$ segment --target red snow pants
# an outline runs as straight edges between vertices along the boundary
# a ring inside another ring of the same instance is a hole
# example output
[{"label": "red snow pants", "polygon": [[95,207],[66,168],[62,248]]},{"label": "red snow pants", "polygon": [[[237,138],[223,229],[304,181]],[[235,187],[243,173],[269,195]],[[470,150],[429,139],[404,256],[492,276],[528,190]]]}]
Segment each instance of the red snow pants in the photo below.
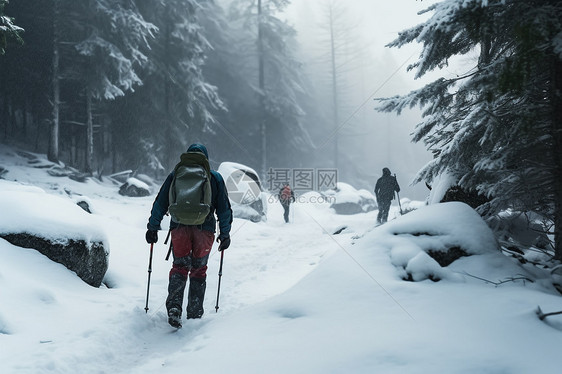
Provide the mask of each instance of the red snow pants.
[{"label": "red snow pants", "polygon": [[179,273],[183,279],[187,279],[188,274],[190,278],[206,278],[207,264],[208,259],[214,240],[214,233],[206,230],[202,230],[197,226],[179,226],[171,231],[172,245],[174,259],[173,266],[170,272],[170,277],[174,274]]}]

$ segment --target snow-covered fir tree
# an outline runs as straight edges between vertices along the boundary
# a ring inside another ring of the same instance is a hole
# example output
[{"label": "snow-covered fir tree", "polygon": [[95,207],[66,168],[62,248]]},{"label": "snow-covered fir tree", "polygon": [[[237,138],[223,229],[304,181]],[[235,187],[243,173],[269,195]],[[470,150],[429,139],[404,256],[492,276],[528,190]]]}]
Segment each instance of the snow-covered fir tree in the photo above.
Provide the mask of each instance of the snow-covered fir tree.
[{"label": "snow-covered fir tree", "polygon": [[299,153],[304,148],[311,148],[313,144],[303,122],[304,112],[301,101],[306,99],[306,90],[303,84],[301,65],[295,56],[295,29],[279,17],[279,13],[283,11],[291,1],[285,0],[233,0],[230,9],[230,18],[240,31],[237,44],[245,53],[243,60],[246,74],[255,87],[259,113],[261,145],[259,149],[261,154],[260,171],[265,174],[266,168],[275,162],[275,156],[289,151]]},{"label": "snow-covered fir tree", "polygon": [[14,24],[12,18],[4,14],[4,7],[8,0],[0,0],[0,55],[4,54],[8,43],[8,39],[12,38],[16,40],[21,42],[22,40],[20,35],[24,30],[20,27]]},{"label": "snow-covered fir tree", "polygon": [[204,75],[210,83],[219,87],[220,96],[228,110],[215,112],[215,122],[209,132],[203,133],[203,141],[215,143],[220,158],[234,159],[257,168],[258,165],[254,151],[259,143],[257,109],[255,100],[251,100],[255,93],[255,85],[253,81],[248,80],[245,72],[247,59],[243,55],[245,51],[238,45],[237,29],[229,22],[227,11],[214,0],[200,1],[199,21],[205,38],[212,47],[206,51],[207,58],[203,70]]},{"label": "snow-covered fir tree", "polygon": [[424,120],[417,127],[413,135],[413,141],[423,141],[436,157],[419,172],[417,180],[432,183],[436,177],[445,173],[452,174],[461,188],[486,195],[488,202],[478,208],[481,213],[490,216],[508,209],[524,213],[533,212],[547,220],[546,231],[554,236],[552,252],[556,259],[562,260],[562,119],[562,2],[550,0],[528,2],[517,0],[446,0],[429,7],[425,12],[434,12],[428,21],[402,32],[389,46],[398,47],[415,41],[423,44],[423,50],[418,61],[408,67],[416,70],[416,77],[420,77],[433,70],[447,66],[451,58],[457,55],[477,54],[474,66],[464,74],[449,79],[441,78],[420,89],[403,96],[383,99],[379,110],[400,112],[405,108],[418,105],[424,109]]},{"label": "snow-covered fir tree", "polygon": [[224,110],[224,105],[218,94],[216,87],[210,84],[203,75],[202,69],[206,59],[206,53],[211,47],[203,35],[199,21],[200,6],[198,1],[188,0],[172,0],[168,1],[139,2],[143,16],[156,25],[159,30],[149,52],[150,64],[148,71],[144,76],[144,86],[136,99],[138,104],[143,103],[140,113],[139,123],[143,130],[144,140],[149,134],[152,140],[146,143],[143,139],[144,150],[159,158],[164,166],[170,167],[177,162],[178,154],[185,150],[188,144],[200,137],[202,133],[209,130],[214,121],[214,112]]},{"label": "snow-covered fir tree", "polygon": [[142,49],[147,47],[149,38],[153,37],[156,27],[142,18],[133,0],[90,0],[82,2],[66,2],[62,5],[67,15],[71,17],[72,30],[79,37],[74,47],[83,59],[83,63],[78,69],[76,77],[83,82],[86,105],[86,122],[87,136],[86,159],[86,171],[91,173],[93,169],[94,146],[93,141],[94,135],[94,119],[93,108],[94,100],[111,100],[124,95],[128,91],[133,91],[135,86],[142,84],[139,74],[141,67],[147,62],[147,58]]}]

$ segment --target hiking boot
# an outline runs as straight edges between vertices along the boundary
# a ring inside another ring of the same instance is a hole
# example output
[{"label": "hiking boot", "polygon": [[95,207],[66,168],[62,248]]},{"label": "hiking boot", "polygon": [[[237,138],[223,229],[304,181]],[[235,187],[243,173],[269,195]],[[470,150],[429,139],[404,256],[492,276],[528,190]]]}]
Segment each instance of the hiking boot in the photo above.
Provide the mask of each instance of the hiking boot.
[{"label": "hiking boot", "polygon": [[181,320],[181,311],[175,308],[173,308],[168,311],[168,323],[173,327],[178,329],[182,327]]},{"label": "hiking boot", "polygon": [[186,285],[187,277],[178,272],[171,272],[169,277],[168,292],[168,296],[166,300],[166,309],[169,311],[173,309],[177,309],[181,312],[183,301],[184,296],[184,292]]},{"label": "hiking boot", "polygon": [[201,318],[204,312],[203,305],[204,297],[205,295],[206,283],[205,279],[191,278],[190,281],[188,293],[188,303],[186,313],[186,319],[197,319]]}]

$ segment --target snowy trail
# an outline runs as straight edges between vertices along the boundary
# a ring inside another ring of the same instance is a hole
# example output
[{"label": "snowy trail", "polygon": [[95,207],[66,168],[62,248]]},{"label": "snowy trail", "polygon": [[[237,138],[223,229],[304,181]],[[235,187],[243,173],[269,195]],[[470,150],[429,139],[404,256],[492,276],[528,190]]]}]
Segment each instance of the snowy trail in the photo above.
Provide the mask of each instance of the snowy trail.
[{"label": "snowy trail", "polygon": [[[107,234],[111,249],[109,269],[105,278],[107,287],[93,288],[83,282],[72,272],[34,250],[16,247],[0,238],[0,374],[73,373],[175,373],[182,372],[221,373],[301,373],[305,374],[346,373],[506,373],[555,372],[560,368],[559,347],[562,321],[558,315],[541,322],[534,313],[539,304],[545,312],[560,310],[560,298],[543,270],[518,263],[494,250],[494,240],[479,217],[470,208],[447,204],[421,208],[399,219],[394,206],[388,224],[373,228],[377,211],[350,216],[336,215],[327,204],[296,203],[290,225],[283,222],[281,205],[269,204],[267,222],[256,223],[235,219],[231,247],[225,251],[219,313],[214,313],[220,255],[214,247],[209,262],[204,318],[185,321],[183,329],[177,331],[168,325],[164,306],[171,263],[164,260],[168,248],[163,244],[167,231],[162,231],[155,245],[148,314],[145,310],[149,245],[144,241],[145,227],[154,196],[143,198],[125,198],[118,195],[115,186],[91,180],[87,184],[49,177],[41,170],[16,166],[7,175],[13,180],[27,181],[49,193],[72,200],[81,194],[91,202],[93,226]],[[486,253],[460,259],[443,269],[421,250],[430,243],[437,248],[451,244],[488,249]],[[527,273],[535,282],[509,282],[498,287],[464,275],[468,273],[496,280]],[[406,267],[420,279],[416,282],[404,282]],[[435,283],[423,276],[438,274],[443,280]],[[419,232],[435,232],[439,235],[429,238]],[[18,210],[9,215],[17,218]]]},{"label": "snowy trail", "polygon": [[[220,255],[214,246],[209,262],[208,279],[204,319],[196,321],[184,321],[184,327],[177,332],[167,324],[164,304],[167,293],[167,276],[171,263],[164,261],[167,248],[163,243],[166,232],[161,232],[159,242],[155,245],[148,314],[144,312],[148,262],[148,246],[144,241],[144,225],[150,210],[151,199],[132,204],[127,209],[134,216],[120,216],[118,208],[105,199],[93,202],[99,213],[99,223],[107,229],[111,246],[110,268],[106,278],[111,289],[93,289],[72,278],[72,273],[65,271],[67,278],[46,283],[43,298],[48,298],[56,289],[72,287],[63,301],[58,293],[56,315],[41,310],[37,320],[29,322],[30,329],[37,331],[33,342],[21,341],[21,356],[13,358],[13,367],[21,370],[63,372],[74,370],[81,372],[104,372],[110,366],[113,372],[136,372],[135,367],[151,367],[150,363],[166,361],[166,357],[197,351],[210,337],[206,332],[209,326],[228,318],[230,314],[264,301],[289,289],[310,272],[324,259],[341,248],[326,232],[335,229],[334,222],[324,222],[318,211],[311,211],[296,205],[294,216],[299,224],[285,224],[282,219],[282,208],[274,205],[270,206],[267,222],[257,223],[236,219],[233,226],[231,247],[225,252],[219,313],[215,313],[215,307]],[[23,358],[30,342],[36,345],[36,359],[27,366]],[[62,331],[56,323],[51,330],[44,324],[57,319],[67,321]],[[42,267],[61,267],[46,260]],[[34,258],[40,256],[32,251],[29,255]],[[60,316],[60,309],[66,312]]]},{"label": "snowy trail", "polygon": [[[167,272],[171,264],[161,260],[166,248],[161,244],[155,249],[156,253],[153,264],[154,268],[151,285],[150,309],[147,316],[141,308],[143,299],[137,295],[128,304],[138,305],[132,310],[125,308],[123,316],[113,314],[113,318],[107,321],[108,325],[118,326],[123,325],[123,320],[129,321],[119,328],[123,331],[114,333],[111,345],[118,344],[125,345],[119,357],[111,357],[116,372],[128,372],[133,367],[151,367],[150,362],[161,362],[169,356],[197,351],[210,337],[205,333],[207,325],[226,319],[232,313],[262,302],[289,289],[307,274],[311,272],[322,259],[338,250],[337,244],[327,235],[321,235],[326,230],[306,213],[296,214],[302,222],[298,224],[285,224],[282,220],[282,207],[270,206],[268,222],[256,223],[236,219],[233,226],[231,247],[225,252],[220,297],[219,312],[215,314],[216,295],[218,283],[218,271],[220,256],[214,247],[209,263],[204,319],[196,321],[183,321],[184,327],[177,332],[167,325],[164,305],[167,283]],[[122,336],[130,337],[121,342]]]}]

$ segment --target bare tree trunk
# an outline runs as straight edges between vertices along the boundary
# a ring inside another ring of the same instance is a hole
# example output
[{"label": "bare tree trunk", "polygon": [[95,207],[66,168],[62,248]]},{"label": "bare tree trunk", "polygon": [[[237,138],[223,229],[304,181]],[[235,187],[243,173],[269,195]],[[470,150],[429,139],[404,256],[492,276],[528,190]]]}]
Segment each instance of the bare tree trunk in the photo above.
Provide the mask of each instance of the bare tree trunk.
[{"label": "bare tree trunk", "polygon": [[29,121],[29,116],[31,115],[30,104],[30,100],[28,96],[25,100],[24,104],[25,106],[23,112],[23,116],[22,121],[23,119],[22,126],[22,136],[24,141],[27,142],[28,133]]},{"label": "bare tree trunk", "polygon": [[8,135],[8,131],[9,113],[9,99],[7,95],[5,95],[3,99],[3,106],[2,123],[4,127],[4,139],[7,139]]},{"label": "bare tree trunk", "polygon": [[[174,149],[173,142],[174,133],[172,130],[172,126],[174,126],[172,119],[171,90],[172,83],[171,82],[171,70],[169,60],[165,59],[164,96],[164,107],[165,111],[163,121],[163,125],[166,130],[166,136],[165,140],[167,144],[166,148],[170,151]],[[164,55],[169,57],[171,48],[171,40],[172,26],[166,22],[164,34]],[[175,164],[177,156],[164,158],[168,160],[167,165],[169,167]],[[170,6],[166,4],[166,10],[167,18],[171,20],[170,11],[171,13]]]},{"label": "bare tree trunk", "polygon": [[562,261],[562,150],[560,146],[562,142],[562,64],[558,58],[554,57],[554,78],[553,91],[552,95],[553,99],[552,105],[553,109],[553,116],[554,140],[553,144],[554,150],[554,195],[555,206],[554,217],[554,248],[556,260]]},{"label": "bare tree trunk", "polygon": [[332,74],[332,97],[333,101],[332,105],[333,109],[334,133],[334,165],[335,169],[338,169],[339,159],[339,138],[338,133],[339,115],[338,106],[339,102],[338,95],[337,72],[336,59],[336,53],[334,27],[334,16],[333,12],[334,10],[333,5],[330,5],[329,12],[330,41],[331,64]]},{"label": "bare tree trunk", "polygon": [[5,119],[6,107],[6,90],[5,77],[7,73],[6,72],[7,68],[6,70],[5,68],[0,70],[0,127],[2,127],[6,125]]},{"label": "bare tree trunk", "polygon": [[260,98],[260,125],[261,147],[262,152],[261,159],[261,169],[262,177],[266,177],[267,173],[267,134],[265,114],[265,78],[264,53],[262,23],[262,1],[258,0],[258,59]]},{"label": "bare tree trunk", "polygon": [[86,144],[85,171],[92,176],[93,168],[94,150],[93,129],[92,99],[92,92],[88,87],[86,97],[86,114],[87,118],[86,129]]},{"label": "bare tree trunk", "polygon": [[71,138],[70,157],[71,158],[70,163],[71,165],[76,166],[77,164],[77,146],[76,135],[73,130],[73,132]]},{"label": "bare tree trunk", "polygon": [[111,137],[112,141],[111,142],[111,146],[112,152],[111,150],[112,164],[112,174],[116,173],[117,171],[117,148],[116,144],[114,140],[115,139],[114,132],[115,131],[114,128],[116,127],[112,127],[112,133]]},{"label": "bare tree trunk", "polygon": [[15,134],[16,126],[16,111],[14,101],[13,99],[10,99],[9,115],[9,119],[8,123],[10,126],[10,130],[8,130],[8,135],[11,135],[13,139]]},{"label": "bare tree trunk", "polygon": [[59,162],[59,113],[60,93],[59,70],[59,49],[58,51],[59,40],[57,24],[58,18],[58,0],[54,0],[53,7],[54,11],[53,20],[53,59],[52,64],[53,72],[52,80],[53,78],[53,102],[52,119],[49,136],[48,159],[53,162]]}]

